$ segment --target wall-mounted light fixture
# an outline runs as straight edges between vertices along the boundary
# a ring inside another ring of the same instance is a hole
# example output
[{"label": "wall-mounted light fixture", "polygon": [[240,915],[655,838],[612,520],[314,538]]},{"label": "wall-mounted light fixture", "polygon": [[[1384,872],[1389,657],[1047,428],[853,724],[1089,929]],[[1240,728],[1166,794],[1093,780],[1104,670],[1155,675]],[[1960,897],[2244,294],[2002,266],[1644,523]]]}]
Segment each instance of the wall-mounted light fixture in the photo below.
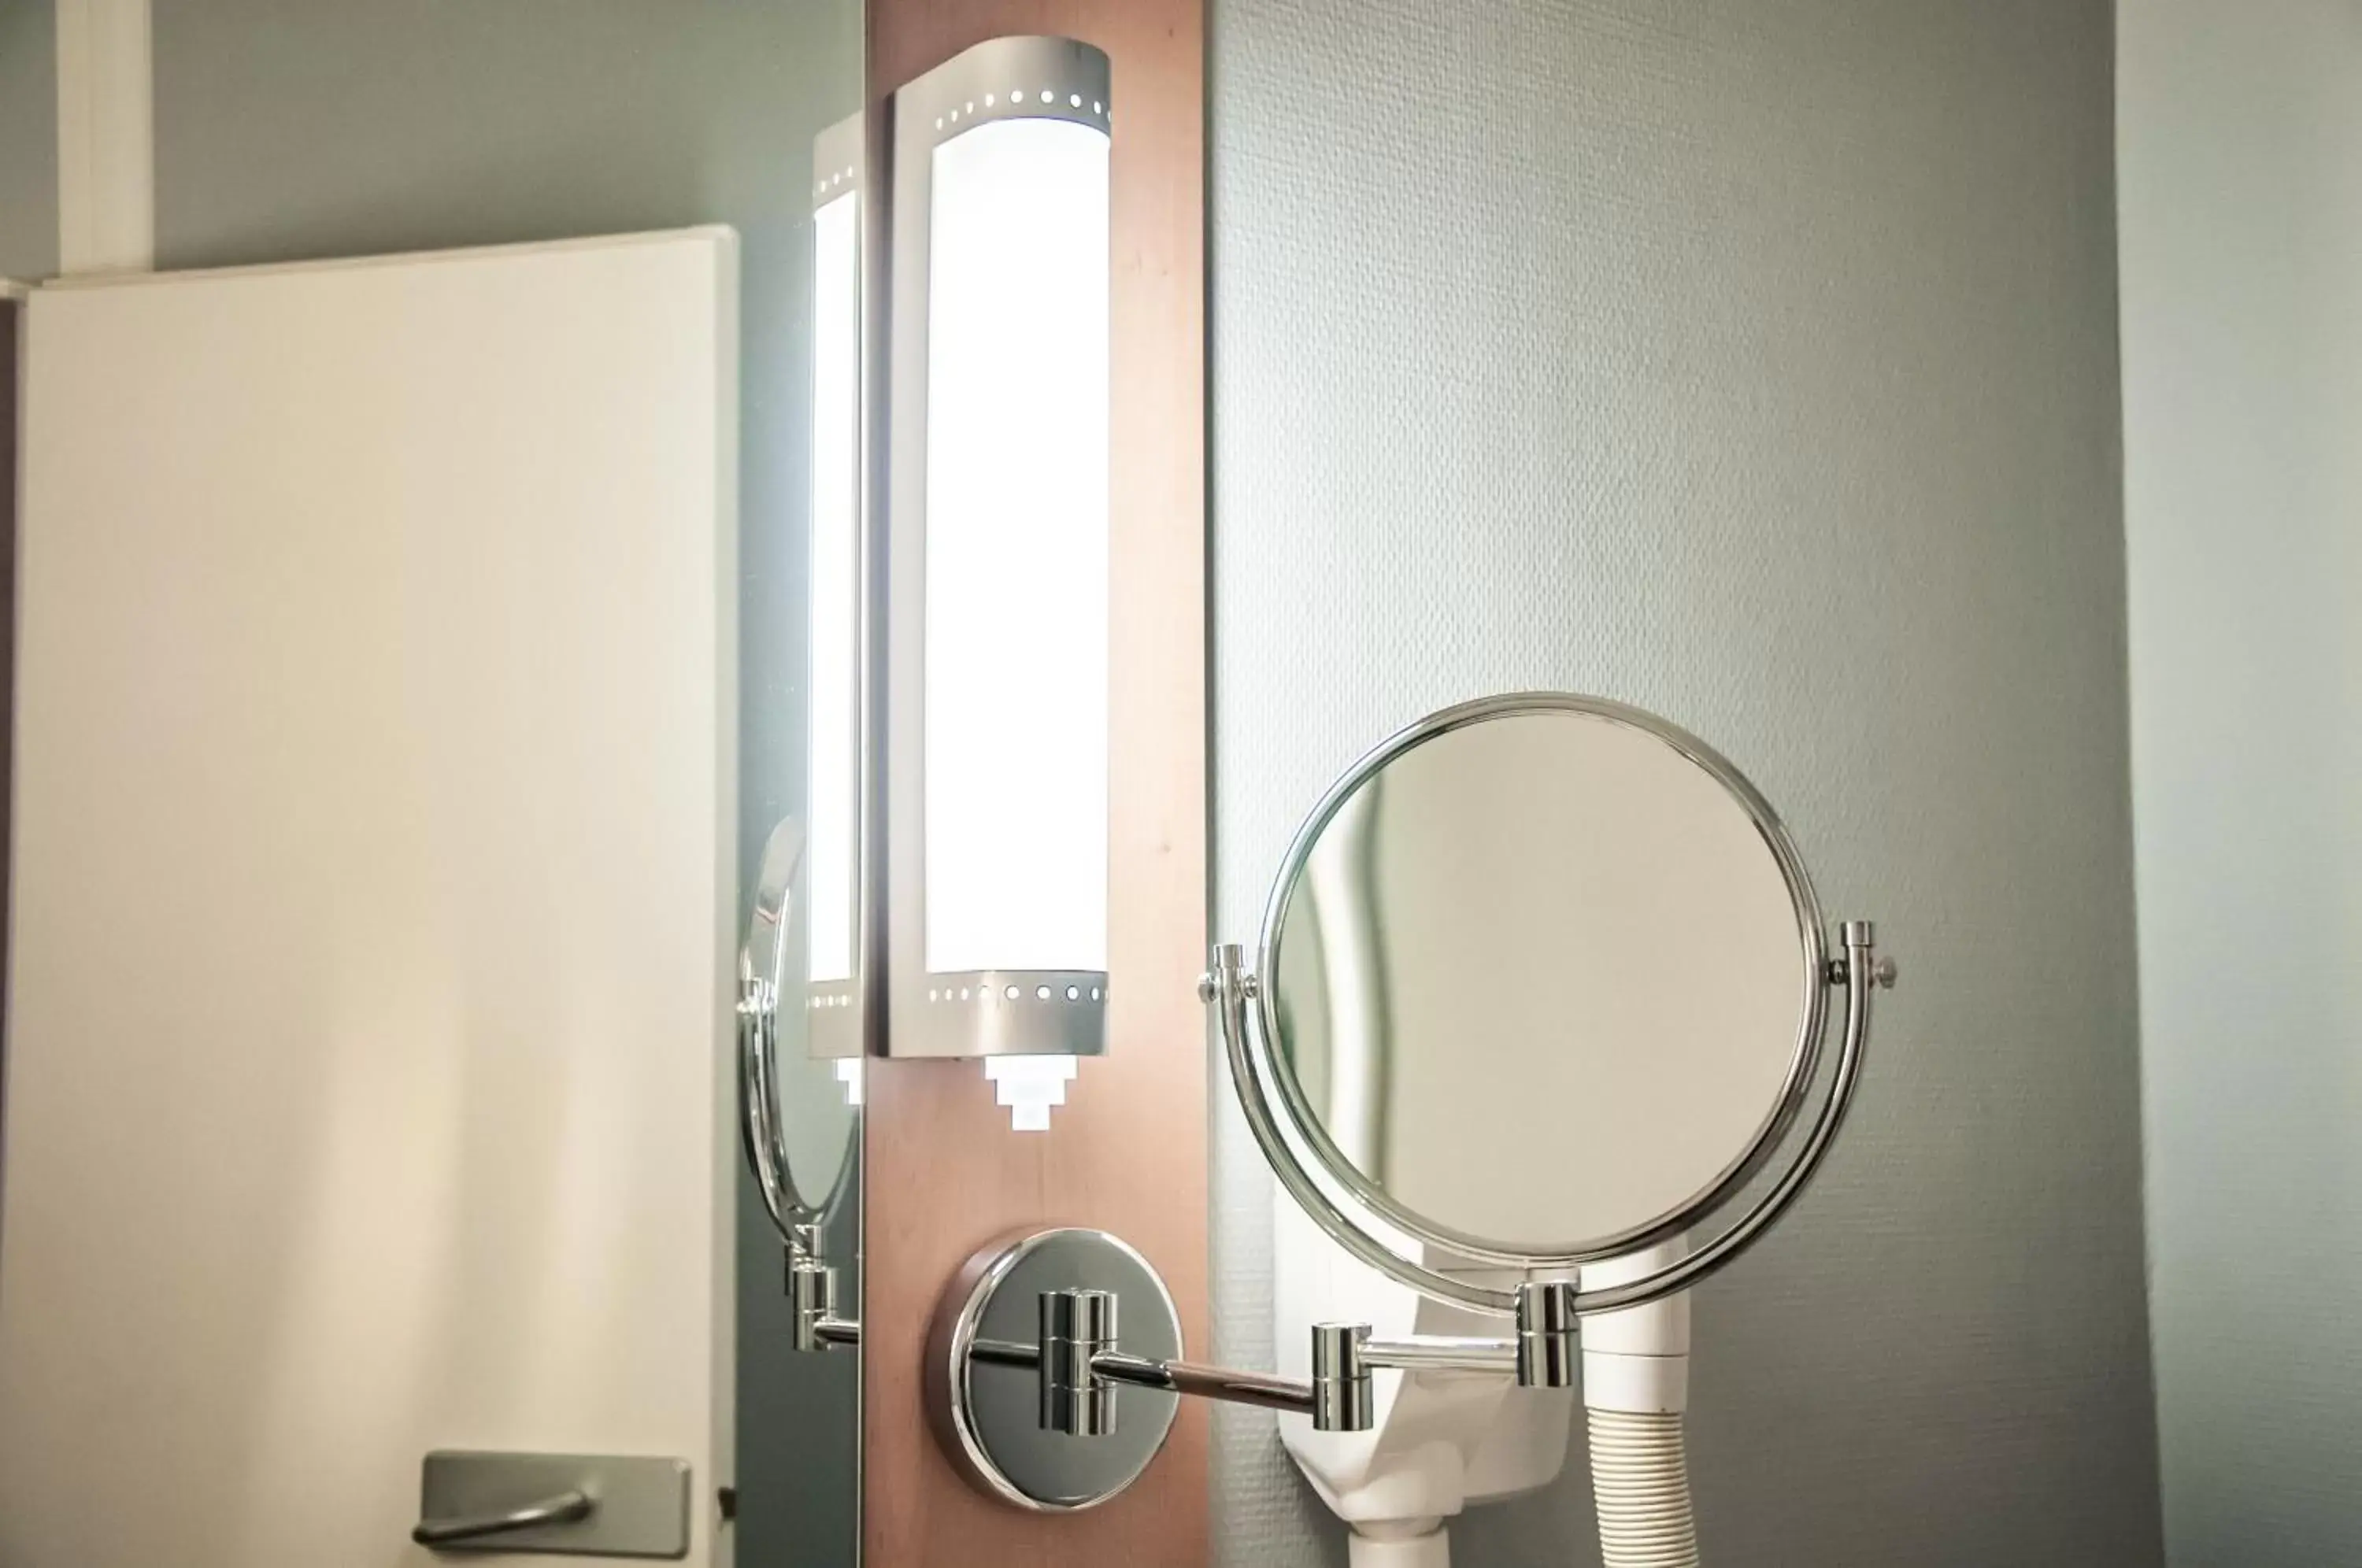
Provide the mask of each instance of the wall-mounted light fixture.
[{"label": "wall-mounted light fixture", "polygon": [[967,50],[894,94],[887,680],[889,1055],[986,1057],[998,1097],[1020,1129],[1043,1130],[1081,1056],[1104,1051],[1108,954],[1109,587],[1109,64],[1101,51],[1063,38],[998,39]]}]

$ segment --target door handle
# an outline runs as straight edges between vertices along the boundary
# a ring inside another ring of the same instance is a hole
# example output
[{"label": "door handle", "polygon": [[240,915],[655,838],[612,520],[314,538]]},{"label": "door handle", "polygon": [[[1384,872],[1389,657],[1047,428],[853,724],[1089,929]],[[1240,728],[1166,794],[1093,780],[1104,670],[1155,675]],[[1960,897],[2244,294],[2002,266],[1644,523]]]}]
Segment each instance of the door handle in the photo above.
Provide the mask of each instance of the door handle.
[{"label": "door handle", "polygon": [[596,1508],[595,1499],[581,1490],[569,1490],[543,1500],[504,1512],[454,1518],[423,1518],[411,1531],[414,1542],[430,1547],[463,1544],[524,1529],[577,1522],[590,1518]]},{"label": "door handle", "polygon": [[690,1466],[677,1457],[437,1450],[425,1455],[413,1541],[455,1557],[480,1553],[679,1559],[690,1552],[693,1530]]}]

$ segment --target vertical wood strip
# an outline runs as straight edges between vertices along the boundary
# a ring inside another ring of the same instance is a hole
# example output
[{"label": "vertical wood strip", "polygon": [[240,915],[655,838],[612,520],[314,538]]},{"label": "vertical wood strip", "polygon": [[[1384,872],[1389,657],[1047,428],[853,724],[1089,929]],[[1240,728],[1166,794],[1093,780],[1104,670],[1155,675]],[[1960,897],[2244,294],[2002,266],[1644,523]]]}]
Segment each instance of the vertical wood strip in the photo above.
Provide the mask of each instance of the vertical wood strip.
[{"label": "vertical wood strip", "polygon": [[[6,280],[0,280],[0,889],[6,889],[13,845],[13,712],[17,536],[16,508],[18,491],[18,351],[23,329],[24,305],[20,293]],[[0,1017],[5,1017],[8,966],[8,900],[0,896]],[[7,1043],[0,1037],[0,1125],[5,1125]]]},{"label": "vertical wood strip", "polygon": [[870,102],[979,40],[1029,32],[1075,37],[1106,50],[1112,63],[1111,746],[1110,1053],[1085,1063],[1047,1133],[1014,1134],[976,1061],[872,1061],[867,1084],[864,1375],[864,1568],[1195,1568],[1208,1560],[1207,1412],[1187,1399],[1166,1451],[1130,1491],[1098,1510],[1062,1517],[1028,1514],[974,1492],[937,1449],[922,1408],[922,1356],[927,1324],[943,1289],[973,1250],[1020,1226],[1073,1222],[1109,1229],[1139,1247],[1164,1274],[1181,1309],[1187,1346],[1207,1350],[1207,1043],[1194,982],[1206,955],[1206,866],[1202,0],[868,0]]}]

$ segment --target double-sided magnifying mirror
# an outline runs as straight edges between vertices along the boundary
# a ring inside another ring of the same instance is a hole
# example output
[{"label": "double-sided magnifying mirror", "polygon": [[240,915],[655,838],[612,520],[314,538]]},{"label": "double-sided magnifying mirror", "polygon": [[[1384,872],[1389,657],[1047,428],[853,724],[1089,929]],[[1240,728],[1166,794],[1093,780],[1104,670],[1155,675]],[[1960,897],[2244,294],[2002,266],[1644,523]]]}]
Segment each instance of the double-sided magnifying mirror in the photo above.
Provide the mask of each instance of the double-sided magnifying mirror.
[{"label": "double-sided magnifying mirror", "polygon": [[1819,1065],[1832,969],[1817,901],[1788,833],[1754,787],[1706,745],[1651,714],[1598,699],[1525,692],[1451,708],[1395,736],[1350,771],[1310,814],[1286,858],[1264,918],[1259,980],[1231,977],[1249,1014],[1228,1032],[1252,1125],[1291,1191],[1356,1253],[1428,1293],[1483,1310],[1511,1304],[1439,1269],[1484,1263],[1562,1275],[1683,1234],[1749,1183],[1793,1125]]},{"label": "double-sided magnifying mirror", "polygon": [[[945,1299],[932,1355],[949,1450],[983,1486],[1030,1507],[1084,1507],[1112,1495],[1152,1459],[1171,1419],[1168,1397],[1131,1416],[1116,1394],[1124,1386],[1268,1404],[1309,1415],[1316,1430],[1362,1430],[1371,1422],[1371,1372],[1381,1368],[1491,1371],[1533,1387],[1574,1382],[1579,1317],[1660,1300],[1733,1260],[1793,1202],[1830,1144],[1859,1077],[1873,985],[1893,983],[1865,922],[1846,924],[1832,947],[1801,857],[1770,805],[1734,767],[1696,738],[1650,713],[1601,699],[1530,691],[1443,710],[1392,737],[1347,771],[1305,820],[1275,880],[1253,968],[1237,947],[1219,948],[1204,986],[1253,1132],[1285,1187],[1330,1236],[1365,1264],[1433,1299],[1515,1320],[1505,1339],[1376,1338],[1362,1324],[1315,1325],[1308,1382],[1229,1371],[1179,1360],[1177,1325],[1160,1288],[1120,1283],[1144,1265],[1116,1238],[1075,1230],[1026,1238],[981,1257]],[[1063,1471],[1044,1461],[1043,1430],[1092,1438],[1091,1463]],[[1832,989],[1846,997],[1834,1063],[1824,1047]]]}]

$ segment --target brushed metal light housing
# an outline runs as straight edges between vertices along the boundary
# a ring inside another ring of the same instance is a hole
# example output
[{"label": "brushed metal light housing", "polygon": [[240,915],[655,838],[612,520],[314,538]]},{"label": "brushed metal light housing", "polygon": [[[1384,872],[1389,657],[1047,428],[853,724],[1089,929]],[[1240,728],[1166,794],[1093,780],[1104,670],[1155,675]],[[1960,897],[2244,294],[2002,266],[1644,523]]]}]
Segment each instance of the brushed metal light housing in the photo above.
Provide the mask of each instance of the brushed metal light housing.
[{"label": "brushed metal light housing", "polygon": [[[894,94],[885,570],[887,1053],[895,1056],[1069,1058],[1103,1052],[1108,990],[1109,62],[1101,51],[1064,38],[997,39],[971,49]],[[1071,1060],[997,1066],[993,1081],[1020,1127],[1042,1128],[1074,1073]]]}]

